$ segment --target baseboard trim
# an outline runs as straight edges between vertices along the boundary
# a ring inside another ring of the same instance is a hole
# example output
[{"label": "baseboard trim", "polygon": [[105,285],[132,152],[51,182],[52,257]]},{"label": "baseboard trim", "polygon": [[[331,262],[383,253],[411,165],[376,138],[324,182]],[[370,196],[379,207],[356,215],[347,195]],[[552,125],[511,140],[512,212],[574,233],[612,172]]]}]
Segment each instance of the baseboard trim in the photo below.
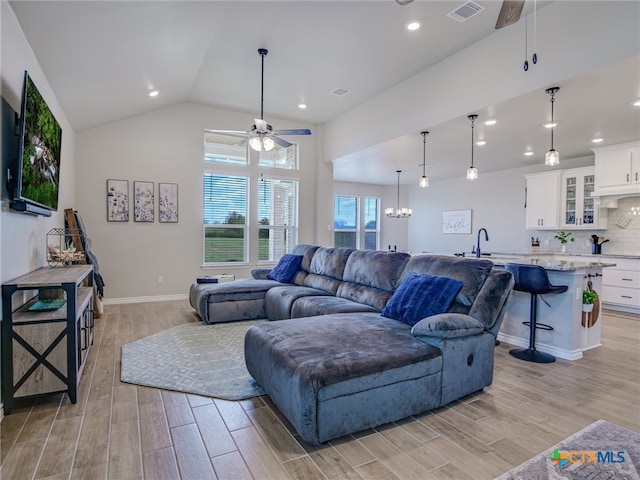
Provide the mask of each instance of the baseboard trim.
[{"label": "baseboard trim", "polygon": [[[536,342],[536,349],[546,353],[548,353],[556,357],[572,361],[581,359],[583,356],[582,350],[576,350],[570,351],[551,346]],[[524,348],[529,346],[529,342],[517,337],[512,336],[499,333],[497,339],[502,342],[519,347]],[[594,349],[595,347],[589,347]]]},{"label": "baseboard trim", "polygon": [[166,295],[158,296],[129,297],[117,298],[107,298],[103,299],[103,304],[106,305],[129,304],[140,303],[165,301],[180,300],[188,299],[188,294],[183,294]]}]

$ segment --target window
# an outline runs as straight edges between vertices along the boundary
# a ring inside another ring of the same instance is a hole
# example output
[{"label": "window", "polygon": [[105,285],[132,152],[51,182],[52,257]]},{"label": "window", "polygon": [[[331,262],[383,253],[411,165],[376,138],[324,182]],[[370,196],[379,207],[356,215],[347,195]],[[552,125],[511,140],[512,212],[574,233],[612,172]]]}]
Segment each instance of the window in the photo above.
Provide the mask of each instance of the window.
[{"label": "window", "polygon": [[355,196],[345,196],[339,195],[334,197],[334,243],[336,247],[355,248],[373,250],[379,249],[379,211],[380,199],[371,197],[362,198]]},{"label": "window", "polygon": [[258,189],[259,232],[258,261],[277,261],[281,256],[290,251],[297,242],[297,227],[298,181],[270,179],[262,177],[259,182]]},{"label": "window", "polygon": [[[278,145],[270,152],[255,152],[249,149],[244,135],[206,130],[204,136],[203,210],[204,238],[204,263],[239,263],[276,262],[297,244],[298,234],[298,197],[299,181],[292,176],[297,174],[298,156],[298,145],[282,147]],[[273,170],[279,177],[265,172]]]},{"label": "window", "polygon": [[379,208],[380,200],[377,198],[366,197],[364,201],[364,249],[369,250],[379,250],[379,232],[378,228],[379,220]]},{"label": "window", "polygon": [[204,195],[204,263],[229,262],[246,262],[248,250],[247,245],[248,231],[247,216],[247,208],[248,178],[239,176],[219,175],[205,172],[203,189]]},{"label": "window", "polygon": [[348,196],[334,196],[334,243],[336,247],[354,248],[358,248],[359,239],[358,236],[359,232],[358,223],[358,197]]}]

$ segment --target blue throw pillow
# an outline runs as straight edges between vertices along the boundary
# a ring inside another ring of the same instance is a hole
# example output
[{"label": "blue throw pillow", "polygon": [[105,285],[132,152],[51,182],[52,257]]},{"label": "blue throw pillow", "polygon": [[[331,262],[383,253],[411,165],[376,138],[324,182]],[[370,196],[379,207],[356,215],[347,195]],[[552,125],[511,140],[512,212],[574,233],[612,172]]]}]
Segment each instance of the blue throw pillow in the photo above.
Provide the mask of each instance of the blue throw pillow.
[{"label": "blue throw pillow", "polygon": [[281,258],[276,266],[267,276],[267,278],[283,283],[290,283],[298,270],[303,258],[302,255],[285,254]]},{"label": "blue throw pillow", "polygon": [[452,278],[425,274],[408,273],[394,293],[382,312],[383,316],[400,321],[412,326],[422,319],[430,316],[447,312],[463,285],[463,282]]}]

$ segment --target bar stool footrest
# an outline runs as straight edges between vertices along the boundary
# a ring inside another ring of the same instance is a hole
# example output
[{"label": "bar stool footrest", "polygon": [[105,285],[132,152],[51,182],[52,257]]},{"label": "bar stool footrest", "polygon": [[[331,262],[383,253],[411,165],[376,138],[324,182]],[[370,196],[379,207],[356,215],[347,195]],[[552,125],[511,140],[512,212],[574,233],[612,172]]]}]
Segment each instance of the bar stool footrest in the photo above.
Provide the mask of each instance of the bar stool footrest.
[{"label": "bar stool footrest", "polygon": [[541,352],[536,349],[525,348],[521,349],[513,349],[508,352],[516,358],[526,361],[538,363],[551,363],[555,362],[556,358],[552,355],[542,352]]},{"label": "bar stool footrest", "polygon": [[[546,330],[551,331],[555,328],[547,324],[536,322],[536,329]],[[530,326],[530,322],[528,321],[524,321],[526,322],[522,322],[522,324],[529,327]]]}]

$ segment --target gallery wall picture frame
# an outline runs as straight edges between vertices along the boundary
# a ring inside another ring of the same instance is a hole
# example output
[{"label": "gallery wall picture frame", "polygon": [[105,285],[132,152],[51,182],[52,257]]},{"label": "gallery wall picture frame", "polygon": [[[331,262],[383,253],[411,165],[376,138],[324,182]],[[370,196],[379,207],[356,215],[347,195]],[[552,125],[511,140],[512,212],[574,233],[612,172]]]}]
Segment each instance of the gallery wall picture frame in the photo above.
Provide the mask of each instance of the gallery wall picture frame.
[{"label": "gallery wall picture frame", "polygon": [[458,210],[442,211],[442,233],[447,234],[471,234],[472,210],[470,209],[463,210]]},{"label": "gallery wall picture frame", "polygon": [[178,183],[158,183],[158,190],[159,220],[160,223],[178,223]]},{"label": "gallery wall picture frame", "polygon": [[107,208],[107,221],[112,222],[129,222],[129,198],[128,194],[129,180],[107,179],[107,194],[106,198]]},{"label": "gallery wall picture frame", "polygon": [[154,182],[142,181],[134,181],[134,222],[154,222],[155,218],[155,210],[154,206],[155,202],[154,195]]}]

